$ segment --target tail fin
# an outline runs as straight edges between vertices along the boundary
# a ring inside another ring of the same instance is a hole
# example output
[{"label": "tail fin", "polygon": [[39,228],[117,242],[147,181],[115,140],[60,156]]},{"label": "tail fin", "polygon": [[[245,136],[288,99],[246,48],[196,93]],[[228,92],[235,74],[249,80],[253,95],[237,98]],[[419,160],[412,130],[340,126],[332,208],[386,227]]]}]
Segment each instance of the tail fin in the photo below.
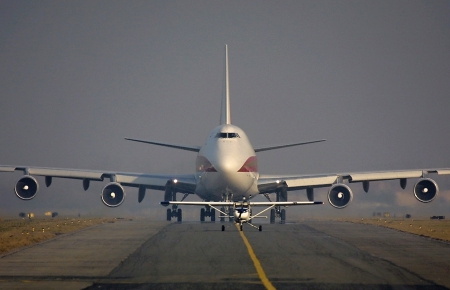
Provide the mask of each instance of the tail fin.
[{"label": "tail fin", "polygon": [[221,116],[220,123],[221,125],[226,124],[231,124],[230,100],[229,91],[229,79],[228,58],[228,48],[226,44],[225,46],[225,72],[223,88],[223,92],[221,108]]}]

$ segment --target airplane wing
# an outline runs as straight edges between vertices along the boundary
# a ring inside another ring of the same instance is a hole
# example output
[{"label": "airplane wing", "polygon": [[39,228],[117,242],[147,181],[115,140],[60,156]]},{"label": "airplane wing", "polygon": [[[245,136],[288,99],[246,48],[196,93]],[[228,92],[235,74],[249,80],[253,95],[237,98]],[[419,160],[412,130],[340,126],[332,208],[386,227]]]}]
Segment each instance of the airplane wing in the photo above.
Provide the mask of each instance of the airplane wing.
[{"label": "airplane wing", "polygon": [[267,146],[255,147],[254,150],[255,152],[259,152],[277,149],[285,148],[290,147],[303,145],[321,142],[326,141],[326,139],[322,139],[318,140],[311,141],[296,143],[292,143],[277,145]]},{"label": "airplane wing", "polygon": [[314,200],[313,189],[323,187],[331,187],[328,195],[328,199],[331,205],[337,208],[344,208],[352,199],[352,190],[343,182],[350,183],[362,182],[364,191],[368,193],[370,181],[395,180],[400,180],[400,185],[403,189],[406,187],[407,179],[414,178],[418,180],[414,187],[414,194],[419,201],[424,202],[431,202],[437,195],[439,190],[436,182],[427,176],[431,174],[445,175],[450,174],[450,168],[442,168],[440,169],[426,169],[410,170],[388,171],[364,172],[328,174],[316,175],[284,176],[268,175],[261,175],[258,182],[258,189],[261,194],[264,194],[277,192],[281,194],[281,200],[287,200],[286,192],[289,191],[307,189],[308,200]]},{"label": "airplane wing", "polygon": [[169,175],[163,175],[139,173],[100,171],[73,169],[52,168],[27,166],[7,166],[1,165],[0,172],[14,172],[16,171],[23,172],[24,176],[17,182],[15,189],[17,195],[23,199],[30,199],[34,197],[37,192],[39,187],[37,181],[31,176],[44,176],[46,187],[50,186],[53,178],[57,178],[78,179],[83,181],[83,187],[86,191],[89,187],[90,181],[100,181],[109,180],[111,183],[104,188],[102,194],[108,194],[105,191],[109,185],[117,193],[122,191],[122,194],[118,194],[118,199],[122,195],[121,200],[116,200],[114,205],[108,204],[106,200],[103,200],[107,206],[115,206],[120,205],[123,200],[125,193],[122,186],[135,187],[139,187],[139,202],[141,202],[145,194],[145,189],[150,189],[166,191],[170,189],[174,191],[191,194],[195,192],[196,185],[195,176],[192,174],[183,175],[179,174]]},{"label": "airplane wing", "polygon": [[333,174],[311,175],[288,176],[274,175],[261,175],[259,180],[258,187],[261,193],[272,192],[285,185],[288,191],[298,190],[310,188],[328,187],[338,182],[347,181],[350,183],[375,181],[417,178],[422,178],[427,176],[431,173],[436,173],[439,175],[443,175],[450,174],[450,168],[445,168],[441,169],[410,170],[394,171],[364,172]]},{"label": "airplane wing", "polygon": [[194,152],[199,152],[200,150],[200,146],[187,146],[176,144],[167,143],[152,141],[138,139],[128,138],[126,136],[125,140],[133,141],[143,143],[160,146],[178,149]]}]

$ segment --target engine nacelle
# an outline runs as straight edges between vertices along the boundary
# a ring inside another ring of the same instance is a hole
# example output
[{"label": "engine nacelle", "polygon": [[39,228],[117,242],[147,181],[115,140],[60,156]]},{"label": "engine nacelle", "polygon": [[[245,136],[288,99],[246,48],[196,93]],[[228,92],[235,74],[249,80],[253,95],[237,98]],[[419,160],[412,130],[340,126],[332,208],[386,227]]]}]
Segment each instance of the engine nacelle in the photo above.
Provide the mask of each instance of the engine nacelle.
[{"label": "engine nacelle", "polygon": [[328,200],[331,205],[336,208],[340,209],[345,207],[349,204],[353,197],[352,191],[351,190],[347,185],[343,184],[334,184],[330,189],[328,193]]},{"label": "engine nacelle", "polygon": [[26,176],[21,177],[17,182],[14,189],[16,194],[20,199],[25,200],[29,200],[35,197],[36,193],[38,192],[39,186],[37,180],[33,177],[28,175],[24,175]]},{"label": "engine nacelle", "polygon": [[125,196],[125,191],[123,187],[118,183],[114,182],[111,182],[104,187],[101,194],[101,199],[104,204],[109,207],[116,207],[122,204],[124,200]]},{"label": "engine nacelle", "polygon": [[416,199],[422,202],[426,203],[430,202],[438,195],[439,189],[437,184],[433,179],[427,178],[422,178],[415,184],[413,189]]}]

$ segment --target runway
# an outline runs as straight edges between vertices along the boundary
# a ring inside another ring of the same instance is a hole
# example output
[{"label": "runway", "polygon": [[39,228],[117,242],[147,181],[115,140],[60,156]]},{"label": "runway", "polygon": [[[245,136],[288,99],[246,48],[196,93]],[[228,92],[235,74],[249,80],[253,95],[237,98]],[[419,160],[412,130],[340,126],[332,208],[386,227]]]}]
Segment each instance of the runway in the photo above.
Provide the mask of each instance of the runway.
[{"label": "runway", "polygon": [[[171,289],[265,289],[272,287],[279,289],[445,289],[450,286],[450,244],[381,227],[340,222],[310,221],[275,225],[264,224],[262,233],[244,224],[243,237],[234,225],[226,223],[226,232],[221,232],[221,223],[171,223],[134,220],[106,224],[25,249],[13,254],[0,258],[0,287],[11,289]],[[253,254],[253,259],[243,239],[247,240]]]}]

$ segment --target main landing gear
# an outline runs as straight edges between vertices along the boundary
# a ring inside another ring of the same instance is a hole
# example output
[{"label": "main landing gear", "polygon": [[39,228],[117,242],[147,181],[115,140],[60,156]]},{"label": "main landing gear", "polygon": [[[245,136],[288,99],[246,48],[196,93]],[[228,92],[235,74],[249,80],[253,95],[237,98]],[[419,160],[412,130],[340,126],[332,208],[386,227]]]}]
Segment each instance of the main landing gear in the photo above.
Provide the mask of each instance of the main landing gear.
[{"label": "main landing gear", "polygon": [[283,224],[285,223],[286,219],[286,210],[284,209],[280,209],[280,206],[277,206],[273,209],[271,209],[270,214],[270,223],[273,224],[275,223],[276,218],[280,218],[280,223]]},{"label": "main landing gear", "polygon": [[[178,205],[174,204],[173,206],[172,204],[172,209],[167,209],[167,221],[171,221],[172,217],[176,218],[178,222],[182,222],[182,209],[178,209]],[[170,188],[166,188],[166,190],[164,198],[165,201],[176,201],[176,194],[177,192],[169,187]],[[181,201],[185,201],[183,200],[190,194],[186,193],[185,193]]]},{"label": "main landing gear", "polygon": [[[275,206],[270,212],[270,223],[274,225],[276,218],[280,218],[280,223],[283,224],[286,222],[286,211],[285,209],[281,209],[281,206]],[[287,192],[285,188],[281,188],[275,192],[276,194],[276,201],[278,202],[283,201],[287,201]],[[267,193],[263,195],[270,201],[272,201]]]},{"label": "main landing gear", "polygon": [[171,221],[172,217],[176,217],[178,222],[182,222],[182,209],[180,209],[176,206],[178,205],[174,205],[173,204],[172,209],[167,209],[167,221]]},{"label": "main landing gear", "polygon": [[232,207],[227,208],[223,207],[221,207],[220,210],[221,211],[220,216],[220,222],[225,222],[225,219],[228,218],[221,213],[225,213],[228,212],[228,216],[229,222],[232,222],[233,220],[233,211]]},{"label": "main landing gear", "polygon": [[205,207],[207,208],[202,208],[200,212],[200,221],[203,222],[205,221],[205,217],[210,217],[211,222],[215,222],[216,215],[215,213],[215,209],[214,209],[210,207]]}]

